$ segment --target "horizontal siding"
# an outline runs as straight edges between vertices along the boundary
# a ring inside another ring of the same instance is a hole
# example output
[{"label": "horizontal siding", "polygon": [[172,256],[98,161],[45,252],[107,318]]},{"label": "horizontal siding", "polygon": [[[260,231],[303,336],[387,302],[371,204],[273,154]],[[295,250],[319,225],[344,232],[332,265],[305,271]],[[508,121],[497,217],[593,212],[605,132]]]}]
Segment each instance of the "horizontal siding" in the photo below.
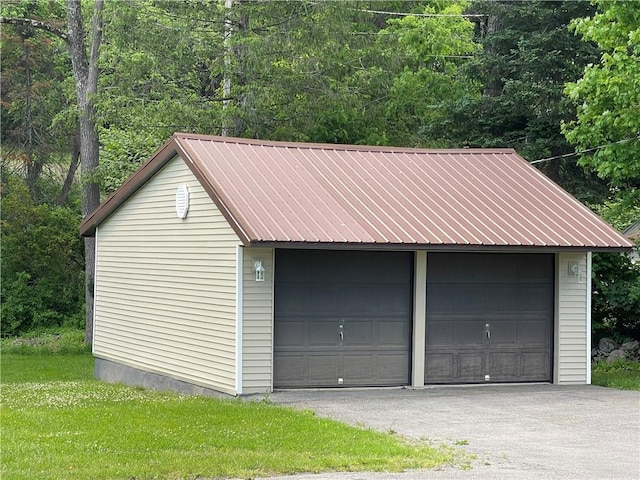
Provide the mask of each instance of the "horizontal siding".
[{"label": "horizontal siding", "polygon": [[[558,268],[558,340],[557,360],[558,372],[557,382],[561,384],[587,384],[587,348],[589,332],[587,330],[587,277],[586,253],[560,253]],[[582,282],[569,272],[569,263],[578,263],[584,273],[584,278]]]},{"label": "horizontal siding", "polygon": [[[274,270],[273,249],[244,248],[243,287],[243,392],[248,394],[253,393],[264,393],[272,390],[272,384],[273,288],[273,274]],[[255,260],[262,260],[265,270],[265,282],[256,282],[253,267]]]},{"label": "horizontal siding", "polygon": [[[235,264],[236,247],[240,241],[218,209],[180,158],[172,160],[98,228],[94,352],[96,356],[148,371],[229,393],[235,393],[235,317],[236,313]],[[175,191],[179,184],[187,184],[190,195],[190,206],[187,218],[179,220],[175,211]]]}]

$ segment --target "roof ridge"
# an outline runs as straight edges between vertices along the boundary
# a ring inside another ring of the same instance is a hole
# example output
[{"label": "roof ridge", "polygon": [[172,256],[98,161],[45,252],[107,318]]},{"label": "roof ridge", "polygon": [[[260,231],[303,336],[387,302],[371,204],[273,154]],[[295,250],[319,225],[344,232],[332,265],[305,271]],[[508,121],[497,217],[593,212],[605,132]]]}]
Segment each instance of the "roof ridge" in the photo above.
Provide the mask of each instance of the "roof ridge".
[{"label": "roof ridge", "polygon": [[314,150],[329,150],[385,153],[433,154],[434,153],[445,154],[449,153],[454,154],[475,154],[479,153],[500,154],[512,154],[517,152],[512,148],[441,148],[403,147],[387,145],[388,146],[377,146],[349,144],[281,141],[275,140],[266,140],[201,134],[176,132],[173,136],[176,140],[197,140],[221,143],[253,145],[256,146],[280,148],[290,148]]}]

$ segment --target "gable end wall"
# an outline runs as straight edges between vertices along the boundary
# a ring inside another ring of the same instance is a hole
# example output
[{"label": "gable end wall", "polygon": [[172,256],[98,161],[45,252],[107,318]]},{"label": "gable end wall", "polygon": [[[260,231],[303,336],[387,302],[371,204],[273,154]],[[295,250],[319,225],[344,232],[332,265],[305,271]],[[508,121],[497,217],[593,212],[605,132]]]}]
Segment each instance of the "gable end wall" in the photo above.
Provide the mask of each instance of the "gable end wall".
[{"label": "gable end wall", "polygon": [[[236,249],[239,239],[205,191],[182,160],[176,156],[98,228],[97,237],[95,328],[93,350],[95,357],[235,395],[235,307]],[[190,206],[187,219],[177,218],[175,206],[175,193],[179,184],[187,185],[190,195]]]}]

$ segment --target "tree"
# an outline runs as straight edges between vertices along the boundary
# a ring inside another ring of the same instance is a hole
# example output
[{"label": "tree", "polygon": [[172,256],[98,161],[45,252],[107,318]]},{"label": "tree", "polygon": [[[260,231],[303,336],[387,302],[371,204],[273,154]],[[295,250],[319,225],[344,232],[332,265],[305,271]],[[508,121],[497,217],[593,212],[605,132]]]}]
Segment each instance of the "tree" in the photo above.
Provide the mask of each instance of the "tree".
[{"label": "tree", "polygon": [[103,193],[111,193],[123,183],[157,147],[176,131],[220,134],[222,124],[221,113],[223,99],[220,95],[223,69],[223,14],[220,2],[213,0],[182,2],[168,1],[164,2],[132,0],[125,2],[108,2],[105,6],[105,31],[101,45],[99,91],[95,99],[101,147],[100,155],[99,180]]},{"label": "tree", "polygon": [[[92,25],[91,53],[88,58],[81,7],[81,0],[67,0],[67,18],[68,42],[75,82],[79,120],[79,139],[82,182],[82,217],[86,216],[100,205],[100,189],[95,174],[99,164],[99,141],[96,127],[94,101],[93,97],[97,92],[99,51],[102,34],[102,13],[104,5],[103,0],[95,0]],[[85,304],[86,311],[85,342],[91,345],[93,338],[93,309],[95,266],[95,237],[86,237],[84,241],[85,271]]]},{"label": "tree", "polygon": [[[587,15],[594,10],[588,2],[562,1],[481,1],[472,3],[467,13],[482,15],[475,18],[477,39],[484,47],[462,66],[466,74],[482,85],[482,95],[469,91],[442,105],[443,113],[441,121],[429,124],[427,134],[441,139],[443,144],[452,147],[512,147],[530,161],[559,156],[573,152],[573,148],[565,139],[560,128],[561,120],[569,121],[575,117],[575,110],[563,93],[565,83],[579,78],[585,65],[598,59],[596,45],[580,41],[568,28],[572,19]],[[556,159],[538,164],[548,176],[582,200],[599,204],[608,193],[607,185],[595,176],[584,172],[576,163],[574,158]]]},{"label": "tree", "polygon": [[[232,135],[251,137],[336,143],[391,144],[409,146],[425,145],[433,141],[420,134],[425,125],[437,120],[441,112],[437,107],[444,99],[451,98],[470,85],[457,76],[457,64],[475,48],[472,39],[473,25],[461,15],[465,2],[455,1],[375,2],[375,10],[358,1],[338,2],[236,2],[231,12],[232,35],[229,42],[233,53],[230,72],[232,101],[227,113],[232,116]],[[430,38],[429,45],[419,39]]]},{"label": "tree", "polygon": [[[577,119],[563,123],[562,129],[568,141],[575,145],[580,155],[580,164],[610,182],[612,186],[610,198],[597,211],[621,230],[640,217],[640,7],[634,2],[595,0],[598,10],[593,16],[574,20],[570,26],[586,41],[596,43],[601,51],[600,62],[585,66],[582,78],[567,84],[566,93],[576,107]],[[603,334],[640,337],[640,267],[631,264],[626,257],[615,254],[596,254],[593,263],[593,278],[594,286],[593,305],[594,326]]]},{"label": "tree", "polygon": [[[3,152],[3,167],[22,173],[32,197],[36,202],[44,201],[46,196],[40,181],[43,174],[69,175],[71,169],[68,159],[74,141],[76,126],[74,121],[67,121],[68,115],[61,115],[69,109],[66,87],[70,69],[69,58],[65,42],[53,35],[41,35],[30,25],[21,24],[2,29],[0,36],[2,47],[2,67],[0,71],[2,100],[0,104],[2,125],[0,132]],[[30,1],[17,4],[2,5],[2,15],[20,15],[30,17],[49,18],[50,23],[64,16],[64,6],[58,3]],[[68,188],[58,194],[58,201],[63,205],[69,193]]]},{"label": "tree", "polygon": [[[100,190],[95,175],[99,162],[99,142],[95,119],[94,97],[97,91],[99,52],[102,34],[102,15],[104,4],[103,0],[95,0],[93,10],[91,49],[88,57],[82,13],[81,0],[66,0],[66,9],[67,29],[65,31],[52,24],[35,19],[8,17],[1,17],[0,22],[27,26],[45,31],[55,35],[66,42],[72,63],[77,105],[80,161],[82,177],[82,216],[86,216],[100,205]],[[93,328],[93,290],[95,263],[95,238],[85,238],[84,244],[85,258],[85,284],[86,320],[85,341],[91,344]]]},{"label": "tree", "polygon": [[602,52],[599,63],[586,66],[582,79],[567,85],[566,92],[577,108],[577,119],[563,124],[563,130],[567,139],[580,151],[585,151],[580,160],[583,166],[594,169],[602,177],[610,180],[617,185],[638,187],[640,183],[640,8],[636,2],[595,0],[599,11],[592,17],[573,20],[572,27],[585,41],[596,43]]}]

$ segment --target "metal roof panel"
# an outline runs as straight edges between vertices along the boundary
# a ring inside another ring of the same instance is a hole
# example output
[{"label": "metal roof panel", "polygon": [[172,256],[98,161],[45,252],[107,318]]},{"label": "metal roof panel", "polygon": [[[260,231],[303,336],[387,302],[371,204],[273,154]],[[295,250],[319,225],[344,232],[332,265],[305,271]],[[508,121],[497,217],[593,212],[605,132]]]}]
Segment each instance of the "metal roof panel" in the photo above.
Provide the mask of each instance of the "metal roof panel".
[{"label": "metal roof panel", "polygon": [[[246,243],[250,244],[377,245],[429,247],[528,247],[622,249],[632,247],[629,241],[510,149],[477,149],[433,150],[276,142],[176,133],[171,142],[176,152],[181,155]],[[85,235],[109,214],[105,212],[96,215],[84,228]],[[165,145],[158,155],[166,162],[169,147]],[[110,201],[111,210],[126,199],[126,192],[119,201]],[[143,180],[135,180],[129,188],[140,185]],[[157,170],[146,166],[141,171],[153,172]],[[153,157],[149,163],[161,160]]]}]

